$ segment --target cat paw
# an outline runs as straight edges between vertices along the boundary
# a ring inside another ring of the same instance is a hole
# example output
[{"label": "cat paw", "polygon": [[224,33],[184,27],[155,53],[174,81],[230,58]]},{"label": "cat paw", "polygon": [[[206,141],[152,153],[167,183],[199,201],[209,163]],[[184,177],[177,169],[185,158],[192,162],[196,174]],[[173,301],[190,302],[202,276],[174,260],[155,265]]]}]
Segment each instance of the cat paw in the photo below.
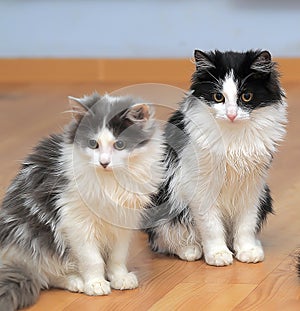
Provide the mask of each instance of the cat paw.
[{"label": "cat paw", "polygon": [[84,283],[81,277],[74,275],[70,275],[72,276],[68,276],[66,285],[66,289],[72,292],[83,292],[84,290]]},{"label": "cat paw", "polygon": [[129,273],[120,275],[118,275],[113,276],[112,275],[110,284],[112,288],[122,290],[138,288],[138,281],[136,275],[132,272]]},{"label": "cat paw", "polygon": [[246,249],[242,249],[237,252],[235,256],[239,261],[247,263],[256,263],[260,262],[264,260],[264,252],[261,246],[255,246],[254,247]]},{"label": "cat paw", "polygon": [[233,256],[231,252],[227,249],[223,249],[225,250],[221,250],[213,252],[207,254],[206,252],[205,256],[205,260],[208,265],[219,266],[224,266],[231,265],[233,262]]},{"label": "cat paw", "polygon": [[196,245],[188,245],[190,246],[186,246],[177,251],[177,255],[178,255],[180,259],[188,261],[195,261],[201,258],[202,254],[202,251],[200,247]]},{"label": "cat paw", "polygon": [[111,290],[110,283],[104,279],[95,279],[85,283],[84,289],[84,293],[85,293],[88,295],[94,296],[99,295],[106,295],[110,294]]}]

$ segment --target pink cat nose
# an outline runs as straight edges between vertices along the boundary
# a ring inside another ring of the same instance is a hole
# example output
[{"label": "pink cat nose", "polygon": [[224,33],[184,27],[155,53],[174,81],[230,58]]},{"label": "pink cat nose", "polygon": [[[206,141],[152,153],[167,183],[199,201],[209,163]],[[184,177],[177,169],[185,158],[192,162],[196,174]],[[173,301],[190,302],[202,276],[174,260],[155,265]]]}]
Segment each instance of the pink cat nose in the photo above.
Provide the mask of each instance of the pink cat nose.
[{"label": "pink cat nose", "polygon": [[103,162],[105,163],[101,162],[100,161],[101,166],[105,169],[110,163],[111,162]]},{"label": "pink cat nose", "polygon": [[233,122],[237,115],[235,114],[227,114],[227,117],[231,120],[229,121]]}]

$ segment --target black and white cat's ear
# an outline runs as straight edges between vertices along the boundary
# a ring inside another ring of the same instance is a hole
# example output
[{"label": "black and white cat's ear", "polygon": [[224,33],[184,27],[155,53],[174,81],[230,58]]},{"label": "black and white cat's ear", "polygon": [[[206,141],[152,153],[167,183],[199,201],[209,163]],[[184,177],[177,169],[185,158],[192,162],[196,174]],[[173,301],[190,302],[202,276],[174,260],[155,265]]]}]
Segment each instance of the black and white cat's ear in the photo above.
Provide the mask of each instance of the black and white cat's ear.
[{"label": "black and white cat's ear", "polygon": [[198,70],[207,70],[213,68],[215,68],[215,66],[207,54],[202,51],[198,50],[195,50],[194,53],[194,57],[197,71]]},{"label": "black and white cat's ear", "polygon": [[153,114],[152,108],[150,104],[144,103],[139,103],[135,104],[128,109],[125,114],[125,117],[135,123],[144,122],[148,120]]},{"label": "black and white cat's ear", "polygon": [[73,118],[78,121],[87,113],[88,109],[85,105],[85,99],[83,98],[77,98],[72,96],[68,96],[69,103],[71,107],[72,111]]},{"label": "black and white cat's ear", "polygon": [[263,73],[270,73],[272,70],[274,64],[272,60],[271,53],[265,50],[260,52],[259,53],[255,58],[251,66],[251,69]]}]

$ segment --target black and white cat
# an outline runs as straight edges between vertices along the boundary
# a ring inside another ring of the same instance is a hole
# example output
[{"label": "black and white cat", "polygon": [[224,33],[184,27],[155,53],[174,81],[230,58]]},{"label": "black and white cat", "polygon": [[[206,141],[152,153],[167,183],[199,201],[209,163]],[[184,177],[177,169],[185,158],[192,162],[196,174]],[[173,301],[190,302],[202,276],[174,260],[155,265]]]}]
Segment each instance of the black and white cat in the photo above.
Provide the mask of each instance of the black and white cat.
[{"label": "black and white cat", "polygon": [[151,195],[162,181],[163,168],[161,164],[162,154],[162,134],[158,123],[154,118],[154,107],[130,97],[117,97],[93,95],[78,99],[70,97],[74,110],[74,119],[66,128],[63,134],[49,137],[40,142],[32,153],[25,159],[19,172],[6,193],[0,212],[0,302],[1,310],[10,311],[30,305],[36,300],[41,289],[52,287],[64,288],[76,292],[83,292],[89,295],[105,295],[110,293],[111,289],[133,289],[139,285],[135,274],[127,270],[126,261],[132,228],[138,228],[143,208],[149,204]]},{"label": "black and white cat", "polygon": [[207,264],[218,266],[230,265],[233,261],[233,256],[242,262],[255,263],[264,260],[264,251],[257,235],[268,213],[272,213],[272,200],[266,180],[270,165],[278,144],[285,136],[286,112],[285,94],[279,83],[279,75],[269,51],[251,50],[244,53],[212,51],[207,53],[195,50],[196,70],[192,78],[191,92],[187,95],[180,107],[170,118],[165,130],[165,137],[167,144],[165,152],[165,165],[167,172],[167,177],[159,193],[154,199],[155,207],[149,209],[145,225],[151,247],[155,252],[175,254],[184,260],[192,261],[201,258],[202,253]]}]

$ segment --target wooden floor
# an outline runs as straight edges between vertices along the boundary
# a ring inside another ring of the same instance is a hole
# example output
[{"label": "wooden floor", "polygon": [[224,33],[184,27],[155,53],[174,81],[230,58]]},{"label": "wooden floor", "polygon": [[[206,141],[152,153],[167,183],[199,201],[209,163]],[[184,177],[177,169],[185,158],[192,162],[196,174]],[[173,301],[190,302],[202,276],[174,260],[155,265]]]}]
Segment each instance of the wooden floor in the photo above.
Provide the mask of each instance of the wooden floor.
[{"label": "wooden floor", "polygon": [[[54,289],[42,292],[37,304],[25,310],[30,311],[51,311],[144,310],[214,310],[218,311],[235,310],[273,310],[300,310],[300,282],[297,278],[294,263],[293,252],[300,244],[300,109],[299,101],[300,95],[300,86],[290,81],[285,87],[288,96],[289,108],[289,122],[287,139],[282,145],[274,161],[269,180],[274,199],[276,215],[271,216],[261,235],[265,251],[265,262],[257,264],[246,264],[235,261],[233,265],[226,267],[211,267],[200,261],[189,263],[177,259],[155,254],[148,249],[145,235],[137,231],[133,242],[129,258],[129,268],[137,273],[140,285],[138,289],[125,291],[113,290],[110,296],[94,297]],[[68,109],[67,95],[79,96],[96,90],[110,92],[126,85],[119,84],[97,85],[97,82],[87,84],[50,84],[46,85],[18,84],[0,84],[0,197],[2,198],[9,183],[16,173],[21,159],[26,155],[34,144],[42,137],[52,132],[57,132],[71,116],[60,113]],[[160,104],[166,104],[168,108],[160,107],[159,116],[164,118],[171,108],[176,106],[176,101],[180,99],[181,90],[170,87],[163,91],[164,87],[158,92],[152,92],[156,86],[151,85],[126,89],[118,92],[137,91]],[[186,89],[188,85],[177,83],[177,87]]]}]

